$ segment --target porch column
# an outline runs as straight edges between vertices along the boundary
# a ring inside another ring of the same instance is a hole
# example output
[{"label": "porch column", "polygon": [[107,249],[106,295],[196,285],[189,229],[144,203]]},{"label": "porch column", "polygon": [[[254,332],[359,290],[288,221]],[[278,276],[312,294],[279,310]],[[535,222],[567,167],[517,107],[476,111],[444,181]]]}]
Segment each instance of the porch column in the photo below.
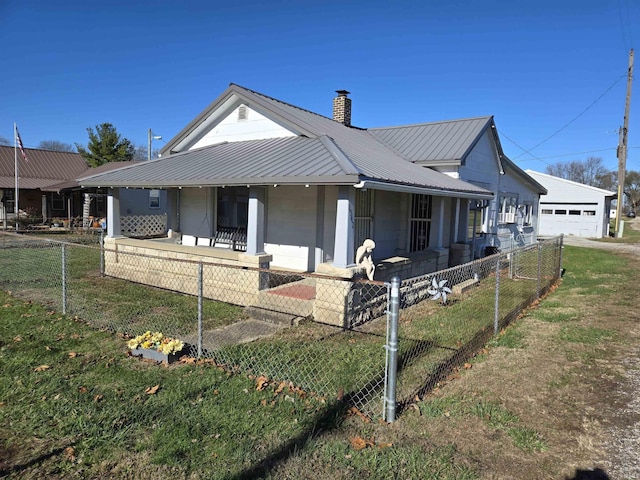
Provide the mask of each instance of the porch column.
[{"label": "porch column", "polygon": [[435,217],[433,222],[436,229],[434,243],[433,248],[442,248],[444,241],[444,228],[445,206],[445,197],[433,197],[435,201],[434,210]]},{"label": "porch column", "polygon": [[111,188],[108,190],[107,203],[107,237],[121,237],[120,211],[120,203],[119,198],[120,188]]},{"label": "porch column", "polygon": [[353,265],[355,261],[354,256],[355,251],[354,244],[354,214],[355,192],[354,188],[350,186],[339,186],[338,193],[334,249],[334,255],[333,266],[340,268],[346,268]]},{"label": "porch column", "polygon": [[265,205],[265,188],[252,186],[249,190],[248,219],[247,232],[247,255],[260,255],[265,254],[264,249],[265,212],[264,203]]},{"label": "porch column", "polygon": [[469,215],[470,199],[460,199],[460,210],[459,219],[458,236],[456,241],[467,242],[469,234],[468,231],[469,219]]},{"label": "porch column", "polygon": [[455,243],[459,240],[458,235],[459,237],[459,227],[461,208],[461,199],[456,197],[455,202],[454,210],[453,227],[452,238],[451,243]]}]

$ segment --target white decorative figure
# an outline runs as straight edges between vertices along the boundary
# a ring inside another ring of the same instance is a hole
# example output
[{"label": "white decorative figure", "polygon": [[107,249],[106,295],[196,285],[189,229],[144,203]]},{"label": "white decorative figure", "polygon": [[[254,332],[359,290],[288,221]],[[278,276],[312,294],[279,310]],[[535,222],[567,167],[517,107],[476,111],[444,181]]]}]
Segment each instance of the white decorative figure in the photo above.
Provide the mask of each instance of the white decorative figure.
[{"label": "white decorative figure", "polygon": [[369,280],[373,280],[374,276],[375,268],[372,258],[372,252],[375,247],[375,242],[370,239],[366,239],[363,243],[357,250],[355,260],[356,265],[363,267],[366,273]]}]

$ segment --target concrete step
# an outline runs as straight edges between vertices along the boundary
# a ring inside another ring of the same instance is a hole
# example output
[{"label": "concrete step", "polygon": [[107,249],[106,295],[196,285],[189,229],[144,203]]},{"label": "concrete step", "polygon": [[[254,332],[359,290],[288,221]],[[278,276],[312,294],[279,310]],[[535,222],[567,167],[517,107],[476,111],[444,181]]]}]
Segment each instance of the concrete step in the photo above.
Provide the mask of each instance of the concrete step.
[{"label": "concrete step", "polygon": [[260,307],[261,306],[245,306],[245,312],[250,318],[277,325],[291,327],[289,326],[297,325],[300,319],[304,317],[294,313],[278,311]]}]

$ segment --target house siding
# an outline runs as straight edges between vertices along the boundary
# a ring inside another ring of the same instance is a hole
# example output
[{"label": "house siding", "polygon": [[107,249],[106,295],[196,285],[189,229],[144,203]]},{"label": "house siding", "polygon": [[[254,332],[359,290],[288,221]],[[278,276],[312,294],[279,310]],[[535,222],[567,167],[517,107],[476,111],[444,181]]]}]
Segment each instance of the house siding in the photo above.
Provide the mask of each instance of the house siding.
[{"label": "house siding", "polygon": [[307,187],[301,186],[279,186],[278,188],[269,187],[266,213],[268,221],[264,251],[273,256],[271,267],[286,267],[293,270],[310,271],[315,270],[315,260],[317,217],[317,203],[318,189],[314,186]]},{"label": "house siding", "polygon": [[215,204],[215,188],[185,188],[180,191],[180,229],[183,234],[206,237],[212,236],[215,231],[216,221],[214,206]]},{"label": "house siding", "polygon": [[223,142],[232,142],[273,138],[290,137],[295,136],[295,134],[250,108],[246,107],[247,120],[238,120],[239,108],[238,107],[211,129],[206,135],[193,145],[190,149],[194,149],[204,147]]}]

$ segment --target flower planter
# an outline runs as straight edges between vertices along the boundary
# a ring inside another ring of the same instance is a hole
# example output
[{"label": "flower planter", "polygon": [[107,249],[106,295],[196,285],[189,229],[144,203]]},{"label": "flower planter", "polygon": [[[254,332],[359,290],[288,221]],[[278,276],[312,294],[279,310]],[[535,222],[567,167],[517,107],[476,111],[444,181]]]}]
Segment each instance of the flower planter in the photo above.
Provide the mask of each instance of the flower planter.
[{"label": "flower planter", "polygon": [[184,353],[184,349],[174,354],[164,354],[154,349],[135,348],[137,349],[131,349],[132,356],[140,357],[156,361],[165,362],[169,364],[179,360],[179,359]]}]

